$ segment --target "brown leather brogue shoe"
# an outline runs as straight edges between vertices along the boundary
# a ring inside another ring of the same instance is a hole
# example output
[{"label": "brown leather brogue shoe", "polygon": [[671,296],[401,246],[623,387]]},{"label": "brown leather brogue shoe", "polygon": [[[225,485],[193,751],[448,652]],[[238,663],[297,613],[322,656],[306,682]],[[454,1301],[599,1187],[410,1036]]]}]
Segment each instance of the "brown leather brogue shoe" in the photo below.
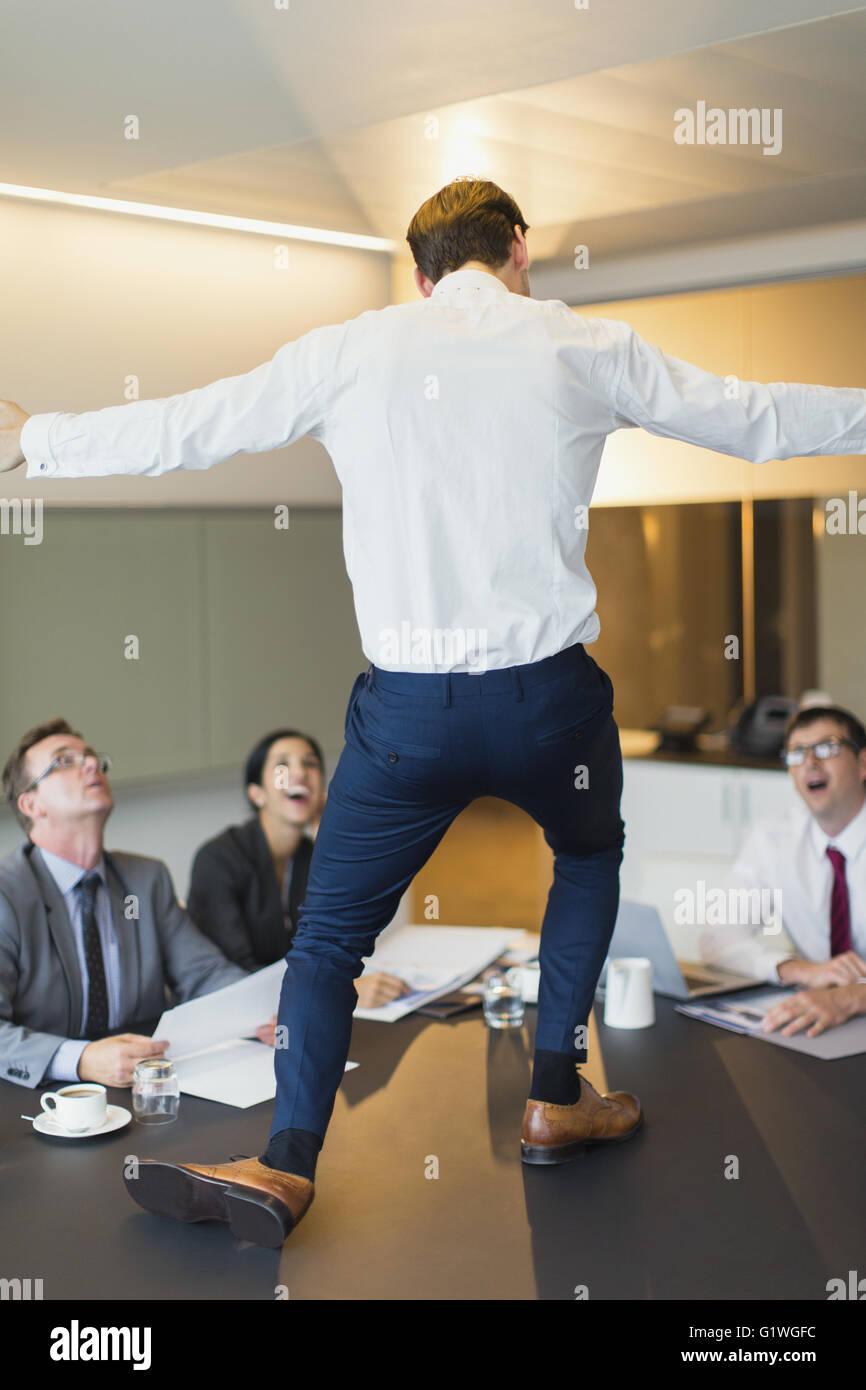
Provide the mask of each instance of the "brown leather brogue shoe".
[{"label": "brown leather brogue shoe", "polygon": [[578,1157],[583,1150],[594,1145],[619,1142],[629,1139],[642,1127],[643,1115],[639,1099],[627,1092],[614,1092],[601,1097],[582,1075],[580,1100],[572,1105],[558,1105],[531,1099],[527,1101],[522,1128],[521,1155],[524,1162],[535,1164],[562,1163]]},{"label": "brown leather brogue shoe", "polygon": [[128,1194],[146,1210],[188,1222],[214,1220],[227,1222],[233,1234],[241,1240],[278,1249],[309,1208],[314,1196],[314,1183],[303,1177],[273,1169],[261,1163],[257,1157],[218,1165],[177,1164],[154,1160],[140,1160],[136,1176],[123,1174]]}]

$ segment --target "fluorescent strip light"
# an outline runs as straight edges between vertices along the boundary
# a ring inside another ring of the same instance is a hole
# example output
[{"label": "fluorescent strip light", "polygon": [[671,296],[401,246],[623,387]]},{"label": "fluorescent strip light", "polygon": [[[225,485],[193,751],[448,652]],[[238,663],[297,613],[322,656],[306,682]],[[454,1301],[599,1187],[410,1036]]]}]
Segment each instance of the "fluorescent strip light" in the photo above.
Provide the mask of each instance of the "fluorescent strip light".
[{"label": "fluorescent strip light", "polygon": [[175,222],[213,227],[297,240],[336,245],[391,254],[397,251],[397,244],[388,239],[296,225],[99,197],[39,188],[0,183],[0,196],[4,196],[93,209]]}]

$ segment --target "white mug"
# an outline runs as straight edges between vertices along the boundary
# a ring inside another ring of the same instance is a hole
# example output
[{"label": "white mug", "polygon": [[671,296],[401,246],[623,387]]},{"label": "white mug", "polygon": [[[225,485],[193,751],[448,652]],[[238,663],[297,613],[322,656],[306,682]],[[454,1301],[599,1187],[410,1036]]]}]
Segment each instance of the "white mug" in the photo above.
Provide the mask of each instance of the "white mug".
[{"label": "white mug", "polygon": [[79,1081],[54,1092],[48,1092],[42,1095],[40,1102],[42,1109],[52,1117],[60,1127],[71,1133],[82,1133],[102,1126],[106,1122],[107,1114],[106,1088],[98,1083]]},{"label": "white mug", "polygon": [[524,1003],[530,1003],[537,1004],[540,979],[540,969],[537,963],[524,965],[521,971],[521,986]]},{"label": "white mug", "polygon": [[604,1021],[609,1026],[630,1029],[636,1029],[651,1026],[655,1021],[654,999],[652,987],[652,965],[650,959],[638,957],[623,957],[609,960],[607,968]]}]

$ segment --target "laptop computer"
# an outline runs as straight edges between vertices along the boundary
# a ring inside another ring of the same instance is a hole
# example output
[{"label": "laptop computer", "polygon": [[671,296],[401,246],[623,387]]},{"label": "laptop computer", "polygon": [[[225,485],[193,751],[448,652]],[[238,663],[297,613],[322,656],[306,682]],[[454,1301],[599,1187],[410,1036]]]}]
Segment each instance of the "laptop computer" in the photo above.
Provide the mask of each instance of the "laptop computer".
[{"label": "laptop computer", "polygon": [[613,957],[641,956],[650,959],[653,969],[653,992],[663,996],[683,1000],[754,987],[767,987],[766,982],[730,972],[702,963],[677,959],[657,909],[649,905],[627,901],[621,901],[608,956],[602,976],[602,984],[606,979],[607,960]]}]

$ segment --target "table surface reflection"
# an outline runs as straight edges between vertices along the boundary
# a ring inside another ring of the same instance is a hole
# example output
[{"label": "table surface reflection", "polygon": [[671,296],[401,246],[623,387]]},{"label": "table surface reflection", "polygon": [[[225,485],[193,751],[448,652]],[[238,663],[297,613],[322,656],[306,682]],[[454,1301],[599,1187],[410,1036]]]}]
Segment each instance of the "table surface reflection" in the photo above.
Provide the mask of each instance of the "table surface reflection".
[{"label": "table surface reflection", "polygon": [[[645,1106],[645,1129],[633,1140],[551,1168],[528,1167],[519,1160],[520,1127],[529,1084],[536,1011],[529,1007],[522,1030],[488,1031],[480,1012],[444,1022],[411,1017],[391,1025],[355,1020],[350,1056],[361,1065],[344,1078],[318,1168],[316,1201],[280,1253],[240,1243],[219,1223],[188,1225],[146,1213],[130,1202],[121,1179],[127,1155],[209,1163],[262,1152],[269,1131],[271,1103],[243,1111],[183,1096],[177,1123],[162,1127],[131,1126],[101,1139],[71,1142],[37,1136],[18,1115],[36,1113],[41,1093],[0,1082],[2,1251],[0,1277],[42,1278],[44,1299],[504,1299],[826,1299],[826,1281],[862,1267],[866,1201],[862,1180],[866,1115],[863,1057],[826,1063],[677,1015],[670,1001],[658,999],[655,1028],[631,1032],[606,1028],[596,1005],[595,1027],[609,1089],[633,1090]],[[117,1090],[108,1099],[130,1107],[130,1092]]]}]

